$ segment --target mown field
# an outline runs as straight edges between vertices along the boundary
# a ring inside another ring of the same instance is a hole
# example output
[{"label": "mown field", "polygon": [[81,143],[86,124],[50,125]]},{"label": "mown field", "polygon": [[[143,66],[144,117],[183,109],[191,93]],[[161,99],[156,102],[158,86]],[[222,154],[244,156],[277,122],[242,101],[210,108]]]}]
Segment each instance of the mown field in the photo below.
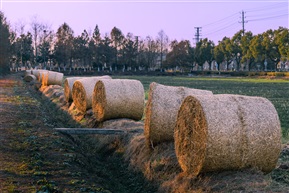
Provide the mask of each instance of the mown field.
[{"label": "mown field", "polygon": [[139,80],[143,83],[147,98],[150,83],[155,82],[166,85],[177,86],[182,86],[192,88],[209,90],[216,94],[237,94],[251,96],[257,96],[264,97],[270,100],[274,105],[278,113],[281,123],[282,130],[283,142],[286,142],[289,138],[289,80],[281,79],[271,79],[249,78],[223,78],[215,77],[217,78],[207,77],[182,77],[154,76],[156,77],[148,76],[113,76],[113,78],[128,79],[134,79]]}]

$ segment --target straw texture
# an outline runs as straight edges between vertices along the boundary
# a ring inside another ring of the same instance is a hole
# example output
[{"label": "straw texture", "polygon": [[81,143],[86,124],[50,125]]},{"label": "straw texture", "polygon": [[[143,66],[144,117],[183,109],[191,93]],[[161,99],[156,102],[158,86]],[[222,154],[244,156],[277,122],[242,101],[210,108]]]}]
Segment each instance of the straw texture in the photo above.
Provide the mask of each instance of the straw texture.
[{"label": "straw texture", "polygon": [[92,98],[94,87],[97,81],[101,80],[100,79],[99,77],[89,77],[87,78],[83,78],[75,81],[72,88],[72,98],[75,105],[77,109],[83,113],[84,113],[89,109],[92,107]]},{"label": "straw texture", "polygon": [[118,79],[104,79],[98,81],[95,85],[93,93],[92,104],[93,110],[96,120],[100,122],[110,119],[122,118],[126,118],[135,120],[139,120],[142,118],[144,109],[144,90],[143,86],[140,81],[136,80]]},{"label": "straw texture", "polygon": [[23,79],[25,80],[23,81],[29,82],[37,80],[36,79],[36,77],[35,76],[31,74],[27,74]]},{"label": "straw texture", "polygon": [[[66,102],[71,102],[72,100],[72,88],[75,81],[83,78],[89,78],[87,77],[69,77],[64,80],[64,94]],[[111,77],[109,76],[99,76],[99,78],[106,79],[111,79]]]},{"label": "straw texture", "polygon": [[276,111],[271,102],[266,99],[258,97],[251,97],[236,95],[216,95],[212,96],[189,96],[185,98],[179,110],[175,130],[175,149],[179,164],[185,173],[195,176],[201,173],[211,171],[232,170],[251,167],[257,168],[265,172],[269,172],[275,167],[281,148],[281,133],[280,122]]},{"label": "straw texture", "polygon": [[48,71],[47,73],[47,77],[46,81],[47,81],[46,85],[58,85],[62,86],[63,78],[63,73],[56,72],[52,71]]},{"label": "straw texture", "polygon": [[155,145],[162,142],[169,141],[174,141],[174,128],[176,121],[178,111],[181,104],[183,100],[186,96],[193,95],[213,95],[212,91],[194,89],[182,87],[167,86],[163,85],[153,82],[150,86],[147,105],[146,104],[145,117],[145,128],[144,132],[149,145]]},{"label": "straw texture", "polygon": [[32,70],[32,74],[36,76],[36,77],[39,82],[42,82],[42,73],[49,72],[46,70]]},{"label": "straw texture", "polygon": [[31,75],[32,74],[32,70],[25,70],[24,73],[24,77],[28,75]]}]

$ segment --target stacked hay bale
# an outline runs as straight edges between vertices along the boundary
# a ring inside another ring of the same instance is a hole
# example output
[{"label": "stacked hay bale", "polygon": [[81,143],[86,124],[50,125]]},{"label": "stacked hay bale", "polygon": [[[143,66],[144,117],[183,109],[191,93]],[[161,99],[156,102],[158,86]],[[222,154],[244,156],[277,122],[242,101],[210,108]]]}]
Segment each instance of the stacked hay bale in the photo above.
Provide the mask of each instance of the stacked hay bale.
[{"label": "stacked hay bale", "polygon": [[[87,77],[69,77],[64,80],[64,93],[66,102],[71,102],[72,100],[72,91],[73,85],[75,81],[83,78],[89,78]],[[111,77],[109,76],[100,76],[97,78],[106,79],[111,79]]]},{"label": "stacked hay bale", "polygon": [[141,82],[137,80],[119,79],[103,79],[98,81],[95,85],[93,93],[92,102],[92,106],[95,117],[97,121],[101,122],[109,119],[126,118],[135,120],[139,120],[142,118],[144,109],[144,90],[143,86]]},{"label": "stacked hay bale", "polygon": [[194,176],[204,172],[227,170],[232,170],[250,167],[254,167],[266,172],[273,170],[277,162],[279,154],[281,150],[281,132],[280,123],[277,112],[271,102],[265,98],[234,95],[214,95],[212,96],[189,96],[185,98],[179,110],[175,130],[175,148],[178,161],[184,172]]},{"label": "stacked hay bale", "polygon": [[176,122],[178,110],[183,100],[186,96],[193,95],[213,95],[212,91],[201,90],[182,87],[166,86],[154,82],[150,84],[148,100],[146,107],[145,114],[145,127],[144,133],[146,137],[148,145],[155,145],[162,142],[169,141],[174,141],[174,127]]},{"label": "stacked hay bale", "polygon": [[92,108],[92,97],[94,88],[97,81],[101,80],[101,78],[99,77],[89,77],[87,78],[83,78],[75,81],[72,87],[72,98],[75,105],[77,109],[83,113],[85,113],[88,109]]}]

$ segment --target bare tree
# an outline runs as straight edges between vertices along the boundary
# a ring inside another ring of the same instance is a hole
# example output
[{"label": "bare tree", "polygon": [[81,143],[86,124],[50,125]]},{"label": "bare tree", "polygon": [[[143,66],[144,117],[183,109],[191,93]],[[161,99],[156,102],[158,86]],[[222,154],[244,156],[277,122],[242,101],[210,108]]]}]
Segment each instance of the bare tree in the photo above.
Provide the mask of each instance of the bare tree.
[{"label": "bare tree", "polygon": [[161,30],[158,34],[157,38],[157,42],[159,47],[160,59],[160,68],[162,71],[163,63],[163,56],[167,51],[169,40],[168,36],[167,36],[163,30]]},{"label": "bare tree", "polygon": [[40,35],[44,33],[46,32],[44,31],[49,31],[50,27],[51,29],[50,25],[44,23],[39,21],[38,17],[39,16],[35,15],[31,18],[31,22],[30,24],[32,32],[34,44],[35,56],[35,61],[33,62],[37,63],[38,61],[38,44],[39,44],[41,40],[40,39]]}]

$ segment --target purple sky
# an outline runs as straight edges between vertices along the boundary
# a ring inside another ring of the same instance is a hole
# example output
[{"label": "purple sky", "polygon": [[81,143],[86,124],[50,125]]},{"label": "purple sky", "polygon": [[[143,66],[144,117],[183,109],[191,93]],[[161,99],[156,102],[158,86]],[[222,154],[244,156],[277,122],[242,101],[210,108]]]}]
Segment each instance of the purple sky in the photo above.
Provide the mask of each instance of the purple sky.
[{"label": "purple sky", "polygon": [[37,14],[39,21],[51,24],[52,30],[56,31],[59,26],[65,22],[74,30],[75,35],[79,35],[84,29],[89,30],[93,30],[96,24],[98,24],[101,34],[110,33],[111,29],[115,26],[121,30],[125,35],[130,32],[137,36],[144,38],[149,35],[155,37],[162,28],[171,40],[175,39],[179,40],[186,39],[192,42],[195,34],[195,27],[202,27],[201,38],[207,37],[216,43],[225,36],[230,37],[238,31],[242,29],[241,20],[241,12],[244,10],[247,23],[245,23],[245,30],[251,31],[255,34],[261,33],[269,29],[278,29],[279,26],[288,27],[288,0],[277,0],[273,1],[265,0],[252,1],[248,0],[232,0],[228,1],[206,0],[202,1],[192,0],[169,1],[159,0],[141,0],[119,1],[108,0],[104,1],[98,0],[81,1],[73,0],[0,0],[1,4],[1,9],[12,26],[20,20],[26,24],[26,30],[30,30],[30,22],[32,17]]}]

